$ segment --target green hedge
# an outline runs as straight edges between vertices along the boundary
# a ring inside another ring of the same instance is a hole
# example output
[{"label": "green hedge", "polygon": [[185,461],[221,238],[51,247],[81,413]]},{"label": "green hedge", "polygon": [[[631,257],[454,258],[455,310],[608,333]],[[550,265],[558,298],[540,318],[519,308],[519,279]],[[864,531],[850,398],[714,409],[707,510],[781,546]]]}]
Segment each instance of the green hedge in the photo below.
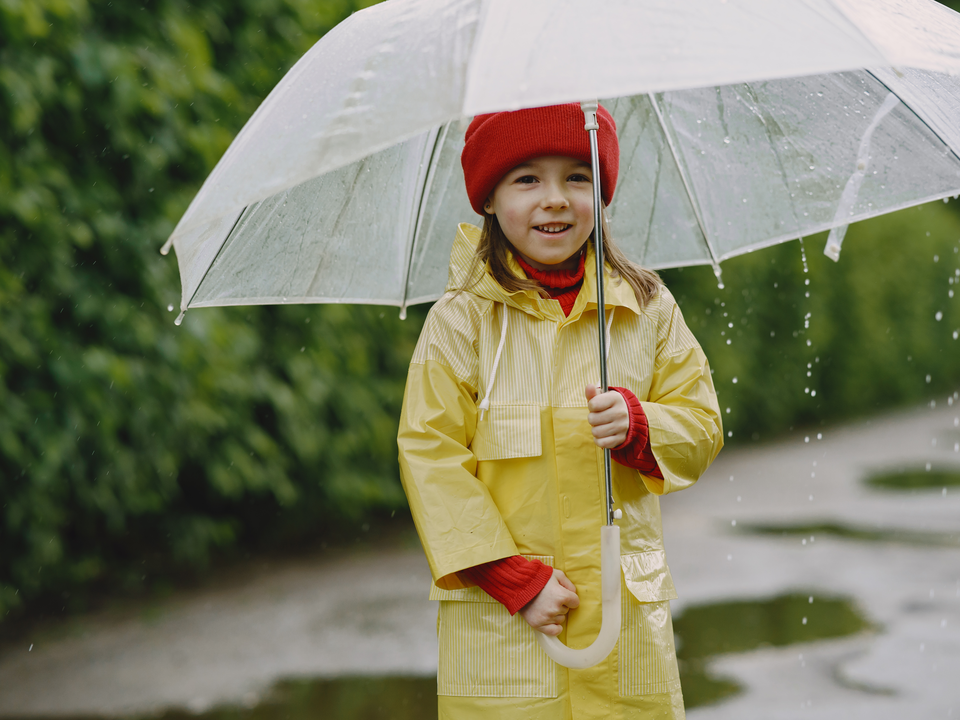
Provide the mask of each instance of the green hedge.
[{"label": "green hedge", "polygon": [[711,269],[702,267],[662,272],[662,277],[678,299],[687,320],[710,359],[719,396],[730,441],[770,438],[794,427],[819,425],[944,396],[960,388],[960,284],[960,218],[952,201],[950,207],[939,201],[857,224],[850,227],[838,263],[823,256],[826,234],[777,246],[729,260],[723,266],[724,289],[719,289]]},{"label": "green hedge", "polygon": [[404,507],[397,479],[395,433],[405,367],[417,332],[416,320],[403,324],[377,308],[317,307],[254,308],[195,312],[177,329],[166,306],[180,304],[176,263],[157,250],[236,131],[282,74],[322,33],[354,9],[352,3],[309,0],[227,0],[201,3],[32,0],[0,4],[0,279],[0,621],[22,609],[62,608],[81,602],[91,588],[138,590],[174,572],[204,567],[214,553],[318,536],[343,523],[360,524],[367,513]]}]

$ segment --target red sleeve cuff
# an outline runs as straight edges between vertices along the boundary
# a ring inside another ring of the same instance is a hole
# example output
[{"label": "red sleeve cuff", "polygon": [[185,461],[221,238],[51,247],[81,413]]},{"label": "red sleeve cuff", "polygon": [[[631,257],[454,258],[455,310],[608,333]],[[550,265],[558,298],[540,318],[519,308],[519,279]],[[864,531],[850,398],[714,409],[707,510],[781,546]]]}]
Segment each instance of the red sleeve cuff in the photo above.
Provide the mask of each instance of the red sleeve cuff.
[{"label": "red sleeve cuff", "polygon": [[534,599],[552,577],[553,569],[537,560],[528,560],[519,554],[466,569],[460,572],[499,602],[513,615]]},{"label": "red sleeve cuff", "polygon": [[637,470],[642,474],[664,479],[649,442],[649,427],[646,415],[638,398],[629,390],[617,387],[610,388],[620,392],[627,404],[630,415],[630,426],[624,443],[611,451],[612,458],[620,464]]}]

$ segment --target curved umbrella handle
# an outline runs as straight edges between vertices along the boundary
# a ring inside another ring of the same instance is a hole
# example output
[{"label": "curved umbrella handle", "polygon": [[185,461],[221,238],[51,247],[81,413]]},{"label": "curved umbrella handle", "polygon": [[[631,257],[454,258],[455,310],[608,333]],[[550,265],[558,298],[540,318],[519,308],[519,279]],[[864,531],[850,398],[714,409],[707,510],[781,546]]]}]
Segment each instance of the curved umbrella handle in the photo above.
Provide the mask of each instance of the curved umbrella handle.
[{"label": "curved umbrella handle", "polygon": [[601,529],[601,579],[602,619],[600,631],[595,641],[588,647],[581,649],[569,648],[557,638],[536,632],[538,642],[548,656],[562,666],[575,669],[582,669],[592,667],[606,658],[612,650],[619,637],[621,626],[621,578],[620,555],[620,528],[615,525],[603,525]]}]

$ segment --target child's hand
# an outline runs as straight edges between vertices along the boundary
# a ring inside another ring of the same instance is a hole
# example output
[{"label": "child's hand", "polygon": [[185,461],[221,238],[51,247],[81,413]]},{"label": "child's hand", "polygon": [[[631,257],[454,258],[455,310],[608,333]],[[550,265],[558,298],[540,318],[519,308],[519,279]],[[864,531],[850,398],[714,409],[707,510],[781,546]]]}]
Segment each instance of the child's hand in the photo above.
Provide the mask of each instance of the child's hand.
[{"label": "child's hand", "polygon": [[588,421],[592,427],[595,444],[601,448],[612,449],[617,447],[625,442],[630,426],[630,416],[628,407],[621,393],[615,390],[611,390],[605,393],[600,393],[599,387],[595,385],[587,385],[585,392],[589,410]]},{"label": "child's hand", "polygon": [[575,587],[562,571],[554,569],[551,578],[537,596],[519,611],[524,620],[535,630],[550,636],[556,636],[560,634],[568,610],[579,606],[579,599]]}]

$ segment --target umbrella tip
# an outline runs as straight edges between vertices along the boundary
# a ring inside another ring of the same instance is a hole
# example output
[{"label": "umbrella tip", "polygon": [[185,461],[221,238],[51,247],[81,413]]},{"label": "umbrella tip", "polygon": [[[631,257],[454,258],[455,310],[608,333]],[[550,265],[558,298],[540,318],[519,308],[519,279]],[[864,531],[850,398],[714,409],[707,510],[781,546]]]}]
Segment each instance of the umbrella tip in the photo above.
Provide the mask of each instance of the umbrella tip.
[{"label": "umbrella tip", "polygon": [[835,262],[839,261],[842,244],[846,231],[849,226],[845,225],[839,227],[835,227],[830,230],[824,250],[824,254]]},{"label": "umbrella tip", "polygon": [[722,279],[722,270],[719,264],[713,264],[712,266],[717,282],[719,290],[726,288]]},{"label": "umbrella tip", "polygon": [[160,250],[161,255],[167,256],[173,244],[173,240],[171,236],[165,243],[164,243]]},{"label": "umbrella tip", "polygon": [[407,316],[407,309],[405,305],[400,308],[399,316],[400,320],[406,320]]},{"label": "umbrella tip", "polygon": [[180,326],[181,325],[185,315],[185,310],[181,310],[181,311],[177,317],[174,322],[176,326]]}]

